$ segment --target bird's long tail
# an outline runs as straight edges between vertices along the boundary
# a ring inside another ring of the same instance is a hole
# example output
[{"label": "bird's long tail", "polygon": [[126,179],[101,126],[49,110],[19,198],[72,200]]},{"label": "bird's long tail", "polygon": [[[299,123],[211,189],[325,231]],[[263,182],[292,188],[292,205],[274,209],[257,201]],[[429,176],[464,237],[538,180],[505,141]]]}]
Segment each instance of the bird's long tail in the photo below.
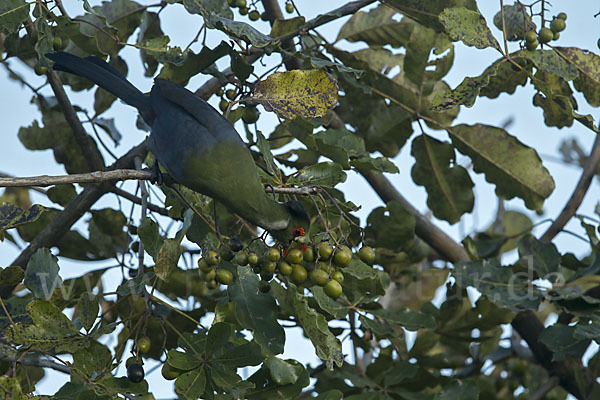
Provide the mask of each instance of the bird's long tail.
[{"label": "bird's long tail", "polygon": [[46,57],[54,61],[53,69],[62,71],[77,75],[88,79],[119,98],[126,103],[138,109],[145,120],[152,115],[150,99],[123,77],[119,72],[104,61],[99,58],[91,56],[91,57],[82,58],[65,52],[60,51],[46,54]]}]

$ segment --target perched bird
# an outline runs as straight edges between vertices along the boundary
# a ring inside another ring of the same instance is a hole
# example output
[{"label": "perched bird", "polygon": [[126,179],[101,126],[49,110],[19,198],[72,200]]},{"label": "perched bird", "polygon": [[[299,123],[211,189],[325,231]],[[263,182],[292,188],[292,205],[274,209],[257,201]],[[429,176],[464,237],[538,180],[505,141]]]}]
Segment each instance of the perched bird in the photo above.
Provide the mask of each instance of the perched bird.
[{"label": "perched bird", "polygon": [[110,65],[96,56],[83,58],[64,52],[53,52],[45,55],[54,62],[53,69],[68,72],[88,79],[137,109],[145,122],[152,128],[148,143],[148,147],[173,180],[195,191],[211,197],[248,221],[265,229],[280,242],[287,243],[296,236],[308,231],[310,221],[305,209],[297,202],[278,203],[266,193],[260,180],[251,153],[229,121],[205,101],[183,87],[167,80],[156,78],[149,96],[145,95]]}]

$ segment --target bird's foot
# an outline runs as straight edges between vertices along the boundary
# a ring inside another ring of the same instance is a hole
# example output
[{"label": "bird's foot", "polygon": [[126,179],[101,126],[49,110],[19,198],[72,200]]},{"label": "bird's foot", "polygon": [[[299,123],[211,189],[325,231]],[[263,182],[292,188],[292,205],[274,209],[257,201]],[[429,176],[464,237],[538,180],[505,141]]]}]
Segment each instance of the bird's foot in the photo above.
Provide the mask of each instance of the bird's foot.
[{"label": "bird's foot", "polygon": [[161,172],[157,161],[156,160],[152,167],[144,169],[151,172],[150,182],[153,184],[160,185],[166,184],[164,185],[171,186],[175,182],[171,176],[167,173]]}]

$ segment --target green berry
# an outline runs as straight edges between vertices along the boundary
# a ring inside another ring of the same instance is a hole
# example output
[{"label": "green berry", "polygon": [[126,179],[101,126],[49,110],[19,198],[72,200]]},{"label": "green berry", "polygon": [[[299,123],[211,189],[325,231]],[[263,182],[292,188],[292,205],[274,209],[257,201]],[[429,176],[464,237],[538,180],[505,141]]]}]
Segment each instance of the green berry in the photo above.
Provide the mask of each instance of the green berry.
[{"label": "green berry", "polygon": [[219,109],[223,112],[225,112],[227,109],[229,104],[227,100],[223,99],[219,102]]},{"label": "green berry", "polygon": [[280,261],[278,265],[278,269],[281,275],[287,276],[291,274],[293,269],[292,268],[292,267],[288,262],[284,261]]},{"label": "green berry", "polygon": [[238,7],[246,7],[247,3],[246,0],[235,0],[235,6]]},{"label": "green berry", "polygon": [[268,293],[271,289],[271,288],[270,284],[266,281],[263,280],[259,282],[259,289],[261,293]]},{"label": "green berry", "polygon": [[205,273],[203,277],[203,280],[206,282],[210,282],[210,281],[215,279],[216,277],[216,271],[213,269],[209,270],[211,271]]},{"label": "green berry", "polygon": [[245,252],[237,252],[233,260],[234,263],[241,266],[244,266],[248,264],[248,257]]},{"label": "green berry", "polygon": [[39,76],[43,75],[47,72],[48,68],[44,66],[43,66],[38,63],[38,64],[35,65],[34,70],[35,74]]},{"label": "green berry", "polygon": [[597,42],[597,46],[600,50],[600,37]]},{"label": "green berry", "polygon": [[232,237],[231,239],[230,237],[228,244],[232,251],[237,252],[243,249],[244,243],[237,237]]},{"label": "green berry", "polygon": [[293,249],[289,249],[285,259],[290,263],[293,264],[297,264],[303,261],[303,255],[302,250],[301,250],[297,248],[291,248]]},{"label": "green berry", "polygon": [[208,251],[206,257],[205,257],[208,264],[214,266],[219,264],[220,260],[220,256],[214,251]]},{"label": "green berry", "polygon": [[224,285],[229,285],[233,280],[233,276],[232,272],[226,269],[219,269],[216,273],[216,280],[220,283]]},{"label": "green berry", "polygon": [[320,269],[314,269],[310,274],[310,278],[311,282],[320,286],[324,286],[328,282],[329,278],[329,274],[325,271]]},{"label": "green berry", "polygon": [[268,21],[268,14],[266,12],[262,12],[260,18],[261,16],[261,20],[266,21]]},{"label": "green berry", "polygon": [[352,253],[350,249],[346,246],[340,246],[340,247],[334,256],[334,262],[337,266],[342,268],[345,267],[351,262],[352,258]]},{"label": "green berry", "polygon": [[332,279],[333,279],[339,282],[340,284],[343,283],[344,279],[344,276],[342,272],[338,271],[337,271],[332,274]]},{"label": "green berry", "polygon": [[525,39],[526,43],[532,43],[537,41],[537,36],[535,32],[536,31],[528,31],[525,35]]},{"label": "green berry", "polygon": [[256,10],[254,10],[249,13],[249,19],[252,21],[258,21],[256,20],[260,19],[260,13]]},{"label": "green berry", "polygon": [[127,369],[127,375],[130,381],[136,383],[137,383],[141,382],[144,378],[144,371],[142,366],[138,363],[132,363]]},{"label": "green berry", "polygon": [[297,284],[302,284],[307,278],[307,271],[302,265],[298,264],[294,264],[292,267],[292,277],[293,281]]},{"label": "green berry", "polygon": [[127,368],[128,367],[132,364],[138,362],[137,358],[132,356],[127,359],[125,364]]},{"label": "green berry", "polygon": [[217,96],[221,97],[224,95],[224,91],[223,88],[220,88],[216,93]]},{"label": "green berry", "polygon": [[294,12],[294,7],[292,3],[291,2],[287,2],[285,6],[285,8],[286,12],[291,14],[292,13]]},{"label": "green berry", "polygon": [[553,19],[550,24],[550,28],[553,33],[557,33],[562,31],[566,28],[566,24],[565,20],[556,18],[558,19]]},{"label": "green berry", "polygon": [[554,35],[552,31],[548,28],[543,27],[545,28],[541,28],[538,34],[538,38],[539,42],[543,44],[546,43],[550,42],[553,38]]},{"label": "green berry", "polygon": [[342,287],[340,283],[335,280],[331,280],[324,286],[324,290],[326,294],[330,297],[334,299],[338,297],[342,294]]},{"label": "green berry", "polygon": [[264,270],[260,272],[261,280],[264,281],[270,281],[272,278],[273,280],[273,274],[272,272],[264,271]]},{"label": "green berry", "polygon": [[246,124],[251,124],[255,123],[259,119],[259,115],[260,115],[256,107],[254,106],[246,106],[244,112],[242,119]]},{"label": "green berry", "polygon": [[257,254],[252,252],[248,254],[248,262],[251,266],[255,266],[259,264],[259,258]]},{"label": "green berry", "polygon": [[536,41],[532,43],[526,43],[526,49],[529,51],[535,51],[539,45],[539,43],[540,42]]},{"label": "green berry", "polygon": [[261,271],[263,271],[271,274],[275,272],[277,268],[277,264],[275,261],[271,261],[265,260],[261,265]]},{"label": "green berry", "polygon": [[240,7],[239,10],[240,15],[247,15],[249,11],[250,10],[246,7]]},{"label": "green berry", "polygon": [[202,258],[201,257],[198,261],[198,266],[201,271],[205,273],[210,272],[208,271],[212,270],[212,266],[207,263],[206,259]]},{"label": "green berry", "polygon": [[567,14],[563,12],[562,12],[557,15],[557,19],[560,19],[564,21],[567,19]]},{"label": "green berry", "polygon": [[315,258],[314,253],[314,251],[312,247],[307,247],[303,254],[303,259],[304,261],[309,263],[314,262]]},{"label": "green berry", "polygon": [[229,89],[225,92],[225,96],[229,99],[231,100],[235,98],[235,90],[231,89]]},{"label": "green berry", "polygon": [[213,280],[209,281],[206,285],[208,289],[213,290],[217,288],[218,286],[218,284],[214,278]]},{"label": "green berry", "polygon": [[560,33],[559,32],[555,32],[553,35],[553,40],[558,40],[560,36]]},{"label": "green berry", "polygon": [[151,345],[150,337],[149,339],[147,336],[143,336],[145,337],[139,338],[137,344],[138,352],[142,354],[143,354],[147,353],[150,349]]},{"label": "green berry", "polygon": [[219,252],[219,255],[221,259],[226,261],[230,261],[233,259],[235,254],[230,249],[226,247],[222,247]]},{"label": "green berry", "polygon": [[266,252],[265,253],[265,258],[269,261],[276,262],[280,259],[281,255],[279,250],[275,248],[268,248]]},{"label": "green berry", "polygon": [[261,267],[260,265],[256,265],[252,267],[254,273],[259,274],[261,271]]},{"label": "green berry", "polygon": [[180,370],[177,369],[171,366],[166,362],[164,363],[161,369],[161,373],[164,379],[169,380],[173,380],[180,376]]},{"label": "green berry", "polygon": [[375,259],[375,254],[374,249],[368,246],[362,246],[358,253],[359,258],[364,262],[367,264],[371,265],[374,263]]},{"label": "green berry", "polygon": [[53,41],[53,49],[59,51],[59,50],[63,50],[66,47],[63,47],[63,42],[61,38],[57,36],[54,36]]},{"label": "green berry", "polygon": [[328,260],[331,256],[333,252],[333,248],[328,242],[324,241],[320,243],[318,248],[319,258],[324,260]]}]

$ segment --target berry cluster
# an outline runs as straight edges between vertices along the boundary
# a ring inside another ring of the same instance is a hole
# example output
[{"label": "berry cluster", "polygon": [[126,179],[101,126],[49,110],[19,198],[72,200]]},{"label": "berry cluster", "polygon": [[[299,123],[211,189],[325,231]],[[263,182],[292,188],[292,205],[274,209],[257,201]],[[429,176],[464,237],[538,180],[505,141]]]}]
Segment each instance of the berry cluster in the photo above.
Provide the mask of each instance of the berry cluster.
[{"label": "berry cluster", "polygon": [[528,31],[525,35],[525,45],[527,50],[534,51],[538,47],[540,43],[544,44],[553,40],[557,40],[560,36],[560,32],[566,28],[566,22],[567,15],[561,12],[556,16],[553,19],[550,23],[550,28],[542,27],[537,34],[533,31]]}]

